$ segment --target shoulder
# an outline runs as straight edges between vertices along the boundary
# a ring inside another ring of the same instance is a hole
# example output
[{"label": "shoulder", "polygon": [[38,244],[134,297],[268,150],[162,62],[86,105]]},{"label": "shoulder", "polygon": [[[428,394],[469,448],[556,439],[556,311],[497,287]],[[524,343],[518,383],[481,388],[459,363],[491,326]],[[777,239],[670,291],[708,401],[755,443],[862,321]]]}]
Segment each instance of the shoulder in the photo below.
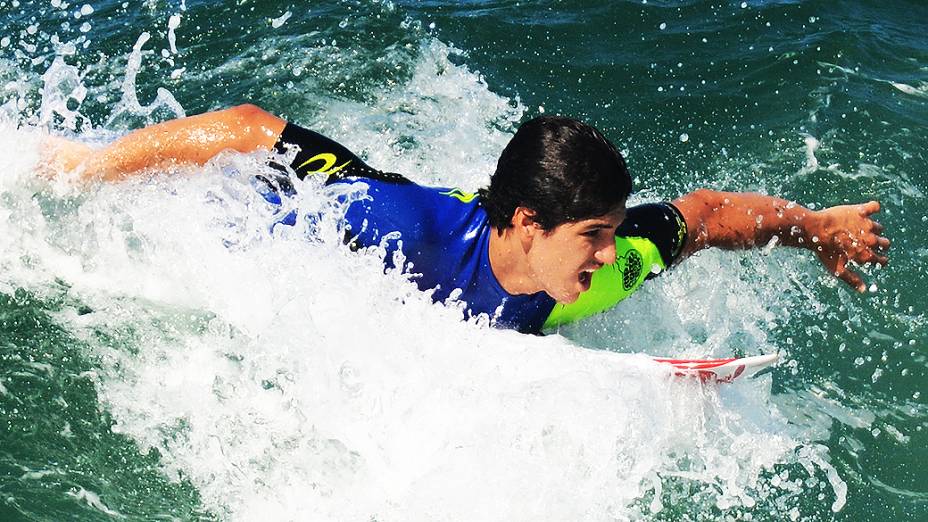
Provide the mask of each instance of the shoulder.
[{"label": "shoulder", "polygon": [[682,214],[671,202],[659,202],[639,205],[628,208],[625,219],[616,231],[616,236],[628,238],[642,238],[651,242],[656,246],[666,266],[670,266],[679,256],[684,246],[687,235],[687,226]]}]

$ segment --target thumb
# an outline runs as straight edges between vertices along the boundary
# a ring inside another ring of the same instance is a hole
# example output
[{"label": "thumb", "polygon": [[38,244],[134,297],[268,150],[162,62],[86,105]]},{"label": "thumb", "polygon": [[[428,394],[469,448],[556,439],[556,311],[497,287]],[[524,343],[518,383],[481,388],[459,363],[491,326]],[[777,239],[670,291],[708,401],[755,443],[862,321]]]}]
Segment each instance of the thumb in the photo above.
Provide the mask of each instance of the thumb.
[{"label": "thumb", "polygon": [[868,202],[860,205],[861,215],[867,216],[879,212],[881,207],[879,201],[872,200]]}]

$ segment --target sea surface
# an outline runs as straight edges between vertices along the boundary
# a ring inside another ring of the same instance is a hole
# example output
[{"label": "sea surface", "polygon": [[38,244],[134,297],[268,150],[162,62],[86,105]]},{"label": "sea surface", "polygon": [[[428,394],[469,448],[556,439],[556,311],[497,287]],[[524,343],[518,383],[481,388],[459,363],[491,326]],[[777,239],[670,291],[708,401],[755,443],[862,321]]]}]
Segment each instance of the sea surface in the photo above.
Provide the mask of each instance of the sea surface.
[{"label": "sea surface", "polygon": [[[316,521],[773,520],[928,521],[928,198],[928,3],[913,0],[665,1],[130,1],[0,0],[0,520],[312,520]],[[613,310],[540,338],[489,328],[486,317],[461,322],[459,305],[433,305],[405,273],[382,273],[382,250],[353,254],[339,244],[339,214],[366,190],[362,184],[336,190],[298,181],[301,226],[268,234],[275,215],[248,181],[266,168],[267,155],[224,153],[202,168],[174,167],[117,184],[85,184],[42,176],[40,141],[48,133],[100,146],[139,126],[250,102],[348,145],[374,166],[426,183],[474,190],[486,184],[499,153],[520,122],[543,113],[576,116],[598,127],[626,154],[636,184],[632,202],[672,199],[698,187],[765,192],[816,208],[877,199],[892,248],[888,267],[862,267],[870,289],[860,296],[827,274],[808,251],[769,247],[747,252],[704,251],[657,278]],[[781,363],[754,378],[715,388],[675,378],[644,356],[716,357],[780,352]]]}]

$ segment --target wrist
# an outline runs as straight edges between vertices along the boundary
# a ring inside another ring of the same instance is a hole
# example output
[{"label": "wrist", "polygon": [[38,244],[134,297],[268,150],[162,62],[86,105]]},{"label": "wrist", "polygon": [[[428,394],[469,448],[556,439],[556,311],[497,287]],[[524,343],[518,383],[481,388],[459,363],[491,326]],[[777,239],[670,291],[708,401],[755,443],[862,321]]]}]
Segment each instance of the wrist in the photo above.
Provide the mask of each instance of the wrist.
[{"label": "wrist", "polygon": [[820,212],[804,208],[804,214],[801,225],[798,227],[802,230],[801,235],[802,240],[799,246],[810,250],[814,250],[822,244],[826,239],[823,232],[824,229],[823,225],[824,221],[823,216]]},{"label": "wrist", "polygon": [[781,243],[787,246],[799,247],[811,249],[822,240],[821,234],[823,217],[820,212],[809,209],[793,202],[785,204],[785,211],[777,213],[782,215],[783,219],[780,232]]}]

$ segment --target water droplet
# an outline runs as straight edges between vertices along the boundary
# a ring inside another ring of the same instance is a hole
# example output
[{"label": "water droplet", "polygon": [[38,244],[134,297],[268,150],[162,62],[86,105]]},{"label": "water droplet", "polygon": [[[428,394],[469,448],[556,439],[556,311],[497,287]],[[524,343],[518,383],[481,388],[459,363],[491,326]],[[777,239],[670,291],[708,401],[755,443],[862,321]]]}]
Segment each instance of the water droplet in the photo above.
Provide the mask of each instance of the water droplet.
[{"label": "water droplet", "polygon": [[679,136],[679,140],[682,142],[687,142],[689,139],[689,137],[687,133],[683,133]]},{"label": "water droplet", "polygon": [[667,24],[662,22],[659,26],[660,31],[661,30],[665,30],[667,26]]},{"label": "water droplet", "polygon": [[88,16],[92,14],[94,10],[92,6],[88,4],[84,4],[80,9],[80,13],[84,16]]}]

